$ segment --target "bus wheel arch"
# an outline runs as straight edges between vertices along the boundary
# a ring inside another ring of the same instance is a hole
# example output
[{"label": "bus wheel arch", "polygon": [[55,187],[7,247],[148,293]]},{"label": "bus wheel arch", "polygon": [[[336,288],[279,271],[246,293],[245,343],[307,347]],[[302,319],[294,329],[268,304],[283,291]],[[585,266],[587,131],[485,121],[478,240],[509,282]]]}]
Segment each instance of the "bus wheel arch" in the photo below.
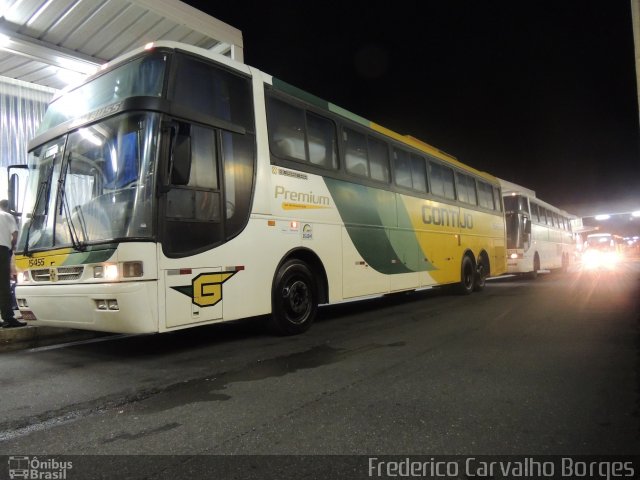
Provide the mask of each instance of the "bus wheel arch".
[{"label": "bus wheel arch", "polygon": [[534,254],[533,264],[532,266],[533,270],[528,273],[528,278],[532,279],[536,279],[538,275],[538,270],[540,270],[541,266],[539,253],[536,251]]},{"label": "bus wheel arch", "polygon": [[272,310],[269,322],[270,329],[281,335],[293,335],[302,333],[308,329],[314,321],[317,314],[318,304],[327,302],[327,286],[326,273],[320,260],[313,252],[303,249],[290,252],[283,257],[275,272],[271,290]]},{"label": "bus wheel arch", "polygon": [[478,256],[476,264],[475,272],[476,272],[474,285],[473,290],[476,291],[482,291],[484,288],[486,283],[486,279],[490,274],[490,264],[489,257],[486,251],[482,250]]},{"label": "bus wheel arch", "polygon": [[322,262],[315,252],[305,248],[297,248],[288,252],[283,257],[280,262],[276,271],[287,261],[292,259],[296,259],[308,265],[312,272],[316,281],[316,285],[318,290],[318,299],[320,304],[329,303],[328,277],[325,268]]}]

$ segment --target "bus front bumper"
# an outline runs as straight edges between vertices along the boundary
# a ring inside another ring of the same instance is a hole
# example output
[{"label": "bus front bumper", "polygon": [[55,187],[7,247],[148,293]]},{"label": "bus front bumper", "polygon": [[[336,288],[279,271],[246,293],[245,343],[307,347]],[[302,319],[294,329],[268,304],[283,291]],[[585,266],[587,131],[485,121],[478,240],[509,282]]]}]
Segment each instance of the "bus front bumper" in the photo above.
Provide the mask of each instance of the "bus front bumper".
[{"label": "bus front bumper", "polygon": [[23,319],[32,325],[79,329],[119,333],[158,333],[157,283],[148,282],[126,282],[107,284],[97,284],[71,285],[67,284],[45,285],[18,285],[16,289],[16,299]]}]

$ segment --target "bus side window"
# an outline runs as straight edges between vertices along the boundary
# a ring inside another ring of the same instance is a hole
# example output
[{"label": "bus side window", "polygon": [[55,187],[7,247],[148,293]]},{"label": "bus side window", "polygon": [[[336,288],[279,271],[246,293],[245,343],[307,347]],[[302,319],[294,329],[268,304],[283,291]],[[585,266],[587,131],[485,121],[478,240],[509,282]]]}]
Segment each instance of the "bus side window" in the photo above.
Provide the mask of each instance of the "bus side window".
[{"label": "bus side window", "polygon": [[474,205],[477,205],[477,201],[475,181],[473,177],[463,174],[459,173],[457,174],[458,194],[458,199],[462,202]]},{"label": "bus side window", "polygon": [[309,112],[307,112],[307,134],[309,157],[310,164],[319,165],[328,168],[337,169],[338,165],[337,158],[337,145],[335,129],[334,123],[327,119]]},{"label": "bus side window", "polygon": [[367,149],[366,136],[358,132],[345,128],[343,132],[345,143],[345,165],[347,172],[360,176],[367,177],[369,176],[369,170],[367,158]]},{"label": "bus side window", "polygon": [[418,155],[412,154],[411,159],[412,181],[414,190],[415,189],[426,193],[427,189],[426,168],[425,159]]},{"label": "bus side window", "polygon": [[530,202],[531,212],[531,218],[537,222],[539,222],[539,218],[538,205],[532,202]]},{"label": "bus side window", "polygon": [[495,187],[493,187],[493,192],[495,208],[498,211],[502,211],[501,193],[499,189]]},{"label": "bus side window", "polygon": [[410,154],[404,150],[394,149],[394,165],[395,183],[400,186],[410,188],[412,188],[411,169],[411,165]]},{"label": "bus side window", "polygon": [[371,179],[387,182],[389,181],[389,161],[388,146],[385,142],[369,136],[368,138],[369,156],[371,175]]},{"label": "bus side window", "polygon": [[186,185],[189,181],[191,169],[192,154],[191,151],[191,136],[188,127],[188,125],[182,124],[179,132],[176,138],[173,150],[171,177],[171,184],[176,185]]},{"label": "bus side window", "polygon": [[300,109],[274,98],[269,98],[269,121],[270,147],[273,154],[283,158],[290,158],[296,160],[306,161],[305,142],[305,120],[304,111]]},{"label": "bus side window", "polygon": [[481,181],[478,181],[478,193],[479,205],[484,208],[493,210],[495,209],[493,195],[491,186]]},{"label": "bus side window", "polygon": [[427,176],[425,159],[421,156],[404,151],[405,150],[394,149],[394,162],[396,183],[397,185],[413,189],[422,192],[427,192]]},{"label": "bus side window", "polygon": [[192,125],[189,140],[183,139],[183,143],[188,143],[189,148],[183,147],[180,161],[175,161],[172,173],[172,184],[184,188],[173,188],[168,192],[167,213],[168,218],[195,219],[205,221],[220,221],[220,200],[218,180],[218,164],[216,144],[214,131],[210,129]]},{"label": "bus side window", "polygon": [[429,161],[429,169],[430,191],[434,194],[454,201],[455,197],[454,173],[451,168]]}]

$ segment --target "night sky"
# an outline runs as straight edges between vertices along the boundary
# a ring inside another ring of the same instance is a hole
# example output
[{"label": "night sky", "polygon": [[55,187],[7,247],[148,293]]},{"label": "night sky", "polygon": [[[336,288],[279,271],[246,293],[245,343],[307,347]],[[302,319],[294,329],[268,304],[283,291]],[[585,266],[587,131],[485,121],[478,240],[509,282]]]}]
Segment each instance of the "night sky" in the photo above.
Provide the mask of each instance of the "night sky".
[{"label": "night sky", "polygon": [[607,209],[621,211],[630,199],[640,206],[640,141],[631,9],[629,0],[473,1],[372,1],[314,2],[274,0],[258,2],[185,2],[243,31],[246,63],[399,133],[413,135],[457,157],[464,163],[535,190],[541,199],[576,213]]}]

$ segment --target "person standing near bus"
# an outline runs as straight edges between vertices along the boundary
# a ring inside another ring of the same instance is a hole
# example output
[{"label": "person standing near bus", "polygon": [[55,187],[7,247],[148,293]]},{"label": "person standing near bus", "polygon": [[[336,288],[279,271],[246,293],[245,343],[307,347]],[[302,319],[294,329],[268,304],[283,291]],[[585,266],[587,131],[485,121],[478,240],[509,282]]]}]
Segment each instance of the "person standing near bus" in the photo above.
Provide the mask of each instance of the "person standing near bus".
[{"label": "person standing near bus", "polygon": [[25,326],[26,323],[18,321],[14,316],[12,303],[10,279],[11,275],[11,259],[17,240],[18,230],[16,221],[14,217],[9,211],[7,199],[0,200],[0,313],[3,321],[2,328],[12,328]]}]

